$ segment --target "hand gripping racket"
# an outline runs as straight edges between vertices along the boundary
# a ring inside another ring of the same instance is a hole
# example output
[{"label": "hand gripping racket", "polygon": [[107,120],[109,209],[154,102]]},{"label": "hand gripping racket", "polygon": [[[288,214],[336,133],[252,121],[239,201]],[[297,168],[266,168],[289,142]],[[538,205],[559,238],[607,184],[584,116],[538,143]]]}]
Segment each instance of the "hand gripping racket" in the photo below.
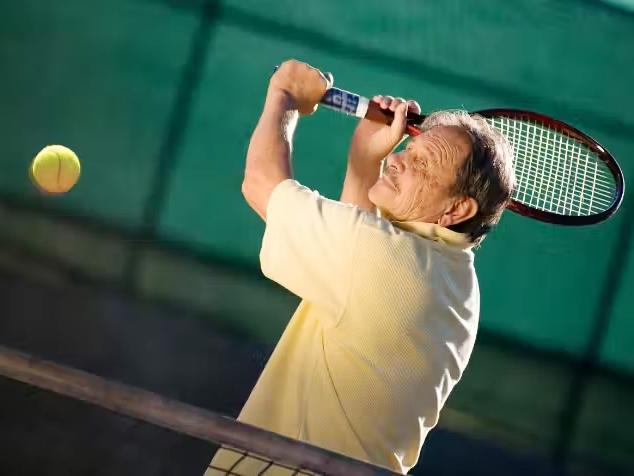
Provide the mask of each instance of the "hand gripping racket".
[{"label": "hand gripping racket", "polygon": [[[598,223],[607,219],[617,211],[622,201],[624,192],[624,181],[622,172],[618,164],[609,152],[595,140],[570,125],[535,112],[511,109],[489,109],[476,112],[507,137],[514,151],[514,167],[516,178],[516,187],[508,208],[522,215],[541,221],[564,225],[585,225]],[[362,96],[333,87],[328,90],[321,101],[322,106],[347,114],[387,124],[392,122],[393,116],[391,111],[381,109],[377,104]],[[417,126],[423,123],[426,116],[408,112],[406,132],[412,137],[422,132]]]}]

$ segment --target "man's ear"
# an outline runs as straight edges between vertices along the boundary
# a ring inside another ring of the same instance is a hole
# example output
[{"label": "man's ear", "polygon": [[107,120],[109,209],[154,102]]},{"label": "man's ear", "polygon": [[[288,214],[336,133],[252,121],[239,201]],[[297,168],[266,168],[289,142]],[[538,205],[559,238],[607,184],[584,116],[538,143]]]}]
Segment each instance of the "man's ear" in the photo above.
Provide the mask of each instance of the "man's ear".
[{"label": "man's ear", "polygon": [[474,198],[466,196],[455,198],[449,207],[446,209],[444,214],[438,219],[438,224],[442,226],[447,227],[461,223],[470,219],[478,212],[479,207],[477,202]]}]

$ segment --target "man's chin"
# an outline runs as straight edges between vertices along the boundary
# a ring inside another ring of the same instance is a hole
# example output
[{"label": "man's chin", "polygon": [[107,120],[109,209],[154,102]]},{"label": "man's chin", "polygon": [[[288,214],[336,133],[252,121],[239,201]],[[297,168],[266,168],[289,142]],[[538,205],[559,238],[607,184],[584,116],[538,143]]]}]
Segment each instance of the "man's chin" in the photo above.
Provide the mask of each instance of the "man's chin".
[{"label": "man's chin", "polygon": [[380,206],[379,203],[383,201],[382,199],[384,194],[381,188],[380,184],[376,183],[370,187],[367,192],[367,196],[370,201],[376,206]]},{"label": "man's chin", "polygon": [[368,191],[368,198],[370,201],[376,208],[382,218],[391,219],[386,217],[392,216],[387,209],[382,206],[381,203],[380,197],[376,190],[374,190],[374,186]]}]

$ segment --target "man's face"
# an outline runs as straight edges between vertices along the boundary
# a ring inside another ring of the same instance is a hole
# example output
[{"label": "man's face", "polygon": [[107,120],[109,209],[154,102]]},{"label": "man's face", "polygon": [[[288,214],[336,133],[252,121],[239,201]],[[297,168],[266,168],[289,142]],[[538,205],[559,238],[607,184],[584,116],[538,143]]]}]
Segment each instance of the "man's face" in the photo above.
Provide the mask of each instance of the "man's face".
[{"label": "man's face", "polygon": [[386,159],[386,165],[383,175],[369,190],[369,198],[381,211],[385,218],[398,221],[418,221],[436,223],[453,201],[451,190],[455,183],[458,171],[471,152],[471,140],[467,133],[458,126],[436,126],[410,140],[403,151],[389,155]]}]

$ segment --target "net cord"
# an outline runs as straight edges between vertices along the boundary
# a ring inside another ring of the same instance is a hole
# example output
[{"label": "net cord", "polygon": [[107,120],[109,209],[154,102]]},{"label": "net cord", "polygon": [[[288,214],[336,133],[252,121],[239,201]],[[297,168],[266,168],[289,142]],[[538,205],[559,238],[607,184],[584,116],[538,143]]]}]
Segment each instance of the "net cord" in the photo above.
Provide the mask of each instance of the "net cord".
[{"label": "net cord", "polygon": [[374,476],[395,476],[392,471],[355,460],[345,456],[242,423],[207,410],[166,398],[154,393],[100,377],[86,372],[34,357],[28,354],[0,346],[0,375],[75,399],[91,403],[112,411],[209,442],[244,449],[290,466],[306,469],[324,475]]}]

